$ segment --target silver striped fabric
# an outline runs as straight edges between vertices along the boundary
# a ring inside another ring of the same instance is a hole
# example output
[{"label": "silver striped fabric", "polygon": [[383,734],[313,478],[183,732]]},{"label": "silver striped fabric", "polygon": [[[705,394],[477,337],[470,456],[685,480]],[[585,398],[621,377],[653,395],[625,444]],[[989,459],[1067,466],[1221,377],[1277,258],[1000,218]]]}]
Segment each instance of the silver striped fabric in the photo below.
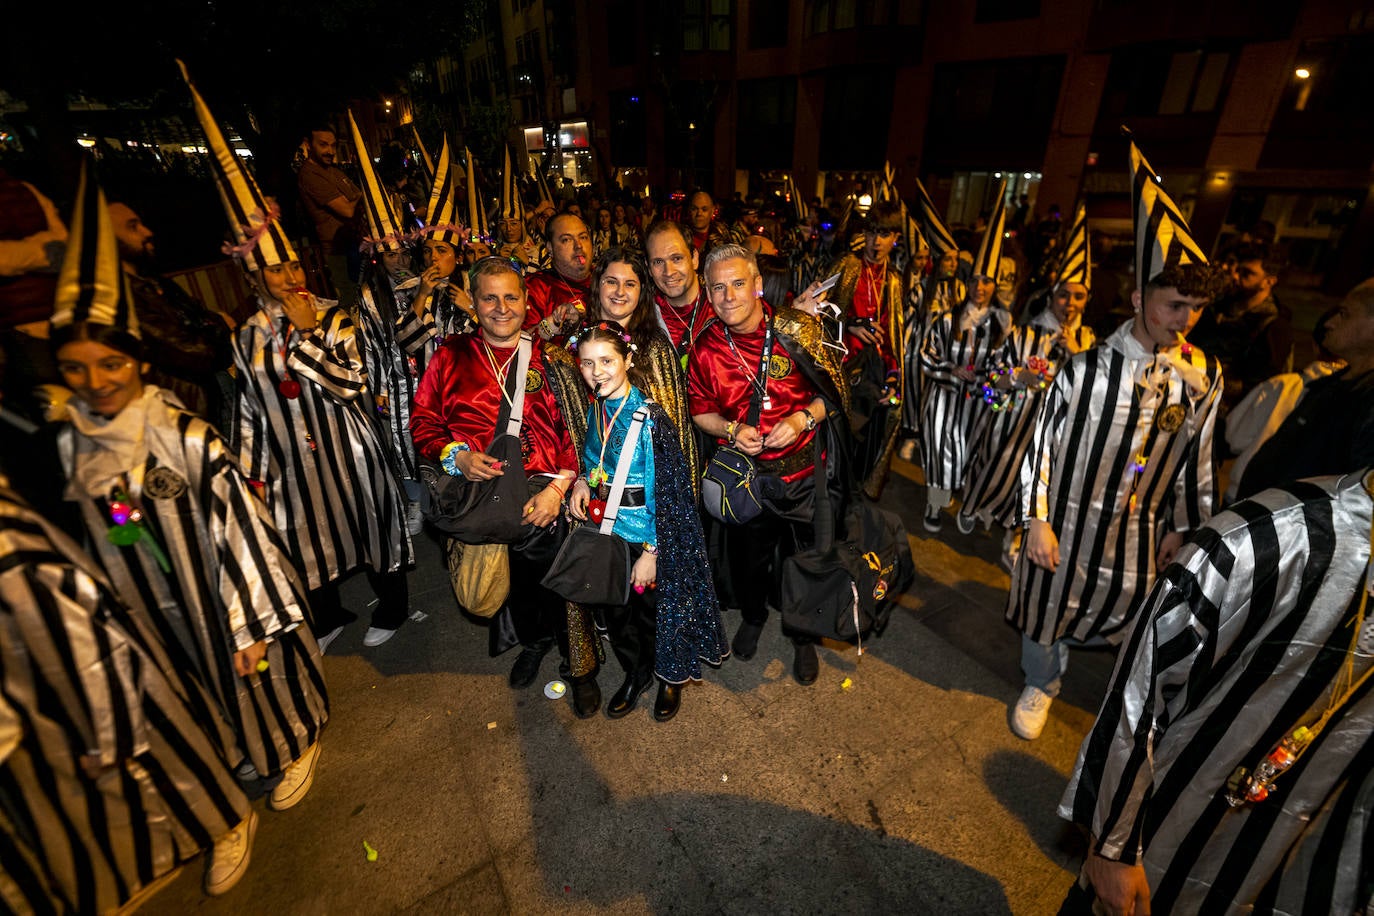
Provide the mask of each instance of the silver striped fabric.
[{"label": "silver striped fabric", "polygon": [[[1217,502],[1211,456],[1222,379],[1218,361],[1193,348],[1188,362],[1205,373],[1206,390],[1194,390],[1172,371],[1163,398],[1152,405],[1138,399],[1136,377],[1143,361],[1153,359],[1130,335],[1131,321],[1127,321],[1100,345],[1068,360],[1045,395],[1023,471],[1022,511],[1027,519],[1047,520],[1060,541],[1061,561],[1053,574],[1031,563],[1023,550],[1013,573],[1007,619],[1037,642],[1047,646],[1066,636],[1082,641],[1099,636],[1114,644],[1121,641],[1156,573],[1155,557],[1162,527],[1187,532],[1209,519]],[[1183,425],[1173,434],[1160,428],[1156,417],[1166,405],[1183,405]],[[1129,511],[1135,457],[1143,454],[1148,459],[1136,485],[1137,507]]]},{"label": "silver striped fabric", "polygon": [[921,367],[925,374],[925,390],[921,427],[925,478],[928,486],[953,491],[963,487],[969,458],[970,437],[979,414],[985,409],[978,383],[966,383],[954,376],[954,370],[971,366],[981,375],[989,369],[1000,350],[1012,320],[1009,313],[994,304],[979,324],[965,332],[959,332],[959,310],[945,311],[933,321],[925,335],[920,354]]},{"label": "silver striped fabric", "polygon": [[[386,405],[378,419],[385,432],[384,442],[401,478],[418,480],[418,468],[413,440],[409,432],[409,416],[423,361],[412,356],[398,341],[398,315],[410,314],[412,323],[418,323],[410,308],[410,296],[414,290],[397,290],[380,268],[377,275],[362,286],[360,298],[358,324],[367,375],[375,398],[385,397]],[[375,284],[387,284],[386,291],[378,293]]]},{"label": "silver striped fabric", "polygon": [[[962,509],[965,514],[978,515],[997,524],[1009,527],[1021,524],[1021,471],[1034,431],[1038,407],[1044,393],[1040,388],[1019,389],[1001,411],[983,410],[975,431],[973,451]],[[1061,326],[1050,309],[1046,308],[1027,325],[1015,328],[1005,343],[1000,361],[1008,369],[1023,367],[1032,356],[1049,359],[1052,375],[1066,356],[1088,349],[1096,342],[1092,329],[1082,325],[1070,333],[1066,342]]]},{"label": "silver striped fabric", "polygon": [[[1371,801],[1374,795],[1374,679],[1369,680],[1333,717],[1309,749],[1276,784],[1276,791],[1265,802],[1231,809],[1224,799],[1228,777],[1238,765],[1251,769],[1288,732],[1326,709],[1349,646],[1370,558],[1371,500],[1358,474],[1302,482],[1267,491],[1213,518],[1160,576],[1121,655],[1095,726],[1085,740],[1058,813],[1092,830],[1100,855],[1128,862],[1143,861],[1155,913],[1363,913],[1371,904]],[[1374,663],[1367,649],[1353,656],[1356,679]]]},{"label": "silver striped fabric", "polygon": [[[0,489],[0,909],[7,911],[110,913],[145,886],[209,846],[246,816],[250,806],[218,752],[218,743],[200,725],[173,681],[163,674],[168,661],[145,638],[95,565],[67,538],[8,492]],[[79,757],[89,750],[108,768],[94,780],[84,775]]]},{"label": "silver striped fabric", "polygon": [[[247,476],[266,485],[265,493],[272,515],[310,589],[317,588],[364,564],[379,572],[395,571],[411,561],[410,542],[404,524],[404,502],[398,482],[390,471],[368,407],[370,399],[361,397],[368,384],[354,325],[342,309],[330,300],[314,300],[320,327],[313,340],[305,341],[295,332],[285,335],[288,324],[279,304],[260,302],[260,310],[241,325],[233,343],[240,410],[237,450]],[[277,385],[289,374],[302,386],[299,397],[293,400],[282,396]]]},{"label": "silver striped fabric", "polygon": [[[128,548],[112,544],[105,535],[111,525],[104,500],[83,500],[80,507],[95,555],[122,598],[151,624],[179,672],[187,674],[209,694],[229,733],[223,756],[234,766],[246,756],[263,776],[276,775],[315,741],[327,718],[327,700],[318,649],[306,623],[301,581],[263,502],[253,494],[223,437],[205,422],[162,400],[153,400],[147,410],[163,410],[167,417],[149,423],[151,437],[156,426],[178,432],[185,478],[181,493],[174,496],[150,495],[142,486],[158,463],[153,456],[129,473],[129,495],[143,511],[145,523],[170,561],[171,573],[164,573],[145,539]],[[267,639],[269,671],[244,678],[233,671],[233,653]],[[62,433],[59,450],[69,476],[78,454],[94,446],[71,427]]]}]

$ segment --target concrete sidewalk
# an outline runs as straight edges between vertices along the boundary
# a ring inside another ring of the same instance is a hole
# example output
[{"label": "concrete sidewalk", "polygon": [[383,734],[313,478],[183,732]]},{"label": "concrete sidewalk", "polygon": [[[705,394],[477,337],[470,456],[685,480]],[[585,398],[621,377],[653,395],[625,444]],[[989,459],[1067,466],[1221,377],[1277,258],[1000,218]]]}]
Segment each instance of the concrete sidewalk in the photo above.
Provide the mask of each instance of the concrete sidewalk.
[{"label": "concrete sidewalk", "polygon": [[[374,651],[361,647],[366,616],[336,641],[325,661],[333,711],[314,788],[297,808],[278,814],[257,801],[261,819],[248,875],[227,897],[211,901],[200,894],[203,860],[194,862],[142,912],[275,913],[1055,913],[1073,879],[1084,843],[1053,812],[1111,669],[1109,654],[1079,653],[1041,740],[1024,743],[1007,729],[1008,706],[1019,695],[1018,636],[1001,619],[1008,577],[997,561],[1001,531],[961,536],[950,518],[939,536],[927,536],[920,525],[924,488],[896,474],[883,501],[905,517],[921,574],[887,631],[861,658],[850,647],[823,648],[820,681],[804,688],[791,679],[791,648],[771,621],[753,661],[732,660],[686,689],[678,718],[662,725],[651,718],[652,689],[626,719],[575,719],[568,699],[546,700],[539,686],[557,676],[556,652],[547,658],[538,685],[517,693],[505,681],[515,653],[489,658],[485,628],[456,611],[437,547],[422,538],[420,567],[412,574],[412,605],[431,614]],[[599,677],[607,698],[623,678],[612,658]],[[370,597],[364,581],[344,588],[358,611]],[[364,840],[379,851],[375,863],[365,860]]]}]

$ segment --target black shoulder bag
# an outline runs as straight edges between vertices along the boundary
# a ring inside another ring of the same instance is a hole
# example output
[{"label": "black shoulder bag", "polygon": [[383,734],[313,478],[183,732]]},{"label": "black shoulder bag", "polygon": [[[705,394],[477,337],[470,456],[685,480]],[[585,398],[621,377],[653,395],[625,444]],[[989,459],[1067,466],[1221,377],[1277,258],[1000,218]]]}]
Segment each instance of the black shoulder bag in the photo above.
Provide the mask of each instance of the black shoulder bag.
[{"label": "black shoulder bag", "polygon": [[449,475],[436,462],[424,461],[419,471],[424,488],[422,506],[427,519],[437,528],[466,544],[517,543],[527,536],[528,530],[521,517],[521,510],[529,495],[519,436],[523,417],[526,378],[531,360],[532,345],[528,335],[522,335],[513,369],[504,381],[503,405],[498,415],[493,441],[486,453],[503,462],[503,474],[489,480],[479,481]]},{"label": "black shoulder bag", "polygon": [[[760,474],[753,458],[731,445],[720,445],[707,463],[702,479],[701,492],[704,507],[710,516],[726,524],[742,525],[757,517],[764,510],[760,489]],[[755,379],[748,412],[744,424],[757,429],[760,420],[774,336],[772,316],[768,320],[758,373]],[[726,329],[727,341],[730,333]]]}]

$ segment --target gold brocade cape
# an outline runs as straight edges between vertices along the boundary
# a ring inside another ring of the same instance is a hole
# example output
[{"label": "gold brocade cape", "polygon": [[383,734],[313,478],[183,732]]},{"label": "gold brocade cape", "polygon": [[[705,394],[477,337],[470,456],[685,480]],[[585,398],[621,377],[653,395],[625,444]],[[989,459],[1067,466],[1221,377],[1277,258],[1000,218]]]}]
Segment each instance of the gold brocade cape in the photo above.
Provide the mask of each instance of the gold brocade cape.
[{"label": "gold brocade cape", "polygon": [[837,350],[825,344],[822,328],[814,317],[791,307],[775,308],[774,331],[781,337],[800,368],[819,389],[826,400],[838,404],[847,418],[850,408],[850,388]]},{"label": "gold brocade cape", "polygon": [[[905,298],[902,272],[895,269],[888,269],[885,274],[882,297],[886,307],[886,319],[882,327],[874,329],[886,337],[887,344],[898,365],[899,395],[904,403],[906,396],[906,348],[904,342]],[[863,491],[873,499],[878,499],[890,462],[903,414],[899,408],[886,411],[884,428],[880,434],[883,444],[876,461],[862,482]],[[841,275],[832,293],[834,303],[839,306],[845,319],[852,317],[854,295],[864,264],[863,257],[851,253],[844,256],[834,263],[824,275],[829,276],[837,272]]]}]

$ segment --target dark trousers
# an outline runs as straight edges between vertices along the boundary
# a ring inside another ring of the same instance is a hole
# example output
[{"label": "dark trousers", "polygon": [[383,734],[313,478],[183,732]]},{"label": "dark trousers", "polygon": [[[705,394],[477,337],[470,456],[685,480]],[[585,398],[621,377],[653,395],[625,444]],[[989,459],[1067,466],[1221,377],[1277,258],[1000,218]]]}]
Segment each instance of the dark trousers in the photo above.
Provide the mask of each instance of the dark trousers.
[{"label": "dark trousers", "polygon": [[567,657],[567,616],[565,600],[541,585],[567,534],[566,520],[560,515],[555,525],[545,529],[531,529],[529,535],[520,543],[512,545],[509,553],[511,586],[508,602],[517,638],[522,646],[533,647],[557,639],[562,656]]},{"label": "dark trousers", "polygon": [[[371,627],[391,630],[398,629],[409,614],[408,580],[404,568],[382,574],[368,568],[366,572],[370,586],[379,600],[372,614]],[[357,619],[355,615],[343,608],[337,579],[307,593],[312,630],[317,638]]]},{"label": "dark trousers", "polygon": [[[655,664],[657,591],[649,589],[640,594],[631,589],[629,603],[619,606],[603,606],[598,609],[610,639],[612,650],[626,675],[634,675],[642,682],[652,675]],[[631,546],[631,563],[635,562],[644,550],[641,546]]]},{"label": "dark trousers", "polygon": [[[784,561],[800,550],[809,548],[813,541],[814,486],[811,478],[784,484],[784,495],[769,500],[764,512],[747,524],[730,528],[726,540],[726,550],[732,592],[739,601],[744,621],[761,627],[768,618],[767,605],[779,606],[781,569]],[[798,641],[809,641],[809,637],[796,639],[795,634],[786,633]]]}]

